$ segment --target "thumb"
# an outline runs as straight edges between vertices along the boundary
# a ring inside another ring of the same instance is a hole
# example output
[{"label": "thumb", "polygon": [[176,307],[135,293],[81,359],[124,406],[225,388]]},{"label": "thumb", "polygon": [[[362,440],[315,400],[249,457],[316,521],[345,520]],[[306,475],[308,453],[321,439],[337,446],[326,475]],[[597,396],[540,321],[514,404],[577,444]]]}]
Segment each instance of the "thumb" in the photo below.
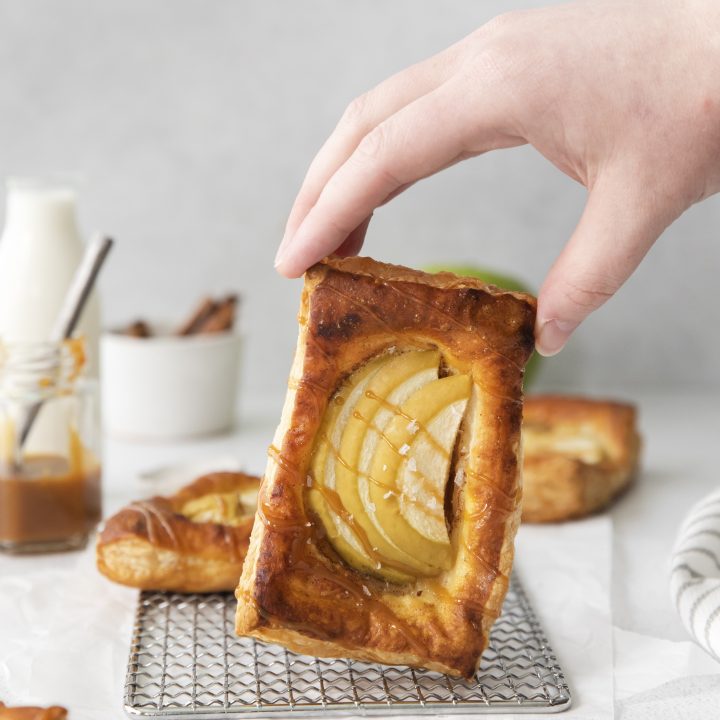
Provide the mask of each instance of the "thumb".
[{"label": "thumb", "polygon": [[668,211],[667,202],[661,205],[651,193],[629,185],[627,179],[604,176],[598,179],[590,193],[580,221],[571,238],[551,268],[540,290],[535,334],[537,351],[544,356],[555,355],[562,349],[572,333],[587,316],[611,298],[630,276],[658,237],[676,215]]}]

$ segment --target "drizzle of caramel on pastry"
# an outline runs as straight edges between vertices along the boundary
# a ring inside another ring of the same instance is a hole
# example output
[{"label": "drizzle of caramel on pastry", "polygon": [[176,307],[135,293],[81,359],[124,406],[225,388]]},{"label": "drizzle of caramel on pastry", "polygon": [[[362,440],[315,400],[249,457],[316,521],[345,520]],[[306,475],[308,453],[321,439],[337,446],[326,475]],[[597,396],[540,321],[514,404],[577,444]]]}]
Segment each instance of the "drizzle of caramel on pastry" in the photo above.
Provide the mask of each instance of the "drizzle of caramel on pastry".
[{"label": "drizzle of caramel on pastry", "polygon": [[[299,521],[280,516],[273,511],[266,499],[261,495],[258,500],[257,516],[270,532],[291,533],[295,535],[289,564],[291,570],[305,575],[310,578],[323,579],[338,586],[353,598],[358,608],[366,608],[371,613],[383,616],[387,621],[388,626],[398,631],[406,640],[409,646],[419,653],[424,649],[411,626],[402,620],[383,603],[377,599],[367,585],[362,586],[368,588],[366,593],[353,581],[329,570],[311,554],[311,545],[313,523],[305,517]],[[268,449],[268,454],[278,465],[284,471],[298,476],[298,470],[291,465],[276,446],[271,444]],[[261,608],[253,598],[245,596],[246,601],[250,602],[261,616],[268,620],[272,620],[272,616]],[[315,626],[304,628],[302,623],[291,622],[294,628],[316,636],[319,629]],[[316,488],[327,493],[323,496],[334,502],[332,490]],[[370,552],[377,555],[365,536]]]},{"label": "drizzle of caramel on pastry", "polygon": [[[432,311],[440,315],[460,329],[469,332],[473,332],[473,327],[465,325],[457,320],[453,315],[442,309],[433,303],[424,301],[418,297],[402,289],[396,284],[392,282],[384,282],[383,285],[389,288],[398,294],[414,303]],[[522,372],[523,368],[519,364],[503,354],[485,345],[483,349],[487,352],[499,357],[517,369]],[[344,295],[348,299],[352,301],[356,306],[361,307],[367,310],[365,306],[350,298]],[[375,314],[369,313],[378,319]],[[338,291],[332,288],[336,292],[341,295]]]},{"label": "drizzle of caramel on pastry", "polygon": [[[410,575],[414,574],[415,570],[403,564],[388,560],[378,553],[370,541],[364,529],[346,509],[338,493],[331,489],[320,485],[311,484],[311,487],[320,493],[330,507],[350,528],[362,546],[366,554],[379,566],[385,565]],[[268,504],[263,500],[258,503],[258,514],[263,522],[269,529],[282,532],[301,532],[309,536],[308,529],[314,525],[308,521],[299,524],[277,516],[272,518],[272,511],[269,511]],[[267,452],[284,470],[288,471],[289,465],[275,446],[271,445]]]},{"label": "drizzle of caramel on pastry", "polygon": [[267,454],[285,471],[292,474],[297,474],[295,469],[285,458],[277,447],[273,444],[271,444],[268,449]]},{"label": "drizzle of caramel on pastry", "polygon": [[326,393],[327,391],[327,387],[319,383],[314,382],[304,378],[291,378],[288,379],[287,387],[293,390],[297,390],[303,387],[308,387]]},{"label": "drizzle of caramel on pastry", "polygon": [[[392,332],[395,330],[377,313],[373,311],[365,304],[360,302],[351,296],[328,284],[322,284],[316,288],[316,292],[327,291],[344,299],[359,309],[371,316],[386,328]],[[308,335],[312,337],[312,333]]]},{"label": "drizzle of caramel on pastry", "polygon": [[367,556],[375,563],[378,568],[386,566],[404,573],[411,576],[415,575],[415,569],[403,563],[388,559],[383,556],[374,548],[362,526],[356,522],[352,514],[347,511],[338,493],[331,489],[321,485],[313,486],[323,497],[330,507],[349,527],[362,546]]},{"label": "drizzle of caramel on pastry", "polygon": [[[408,421],[408,424],[414,424],[418,429],[418,433],[421,433],[429,442],[439,454],[446,458],[450,457],[446,450],[437,441],[427,427],[416,419],[405,412],[398,406],[379,396],[371,390],[366,390],[365,394],[368,398],[376,401],[385,408],[394,414],[402,417]],[[400,454],[399,449],[393,446],[389,441],[385,435],[381,433],[384,440],[394,451]],[[379,431],[374,425],[363,418],[361,419],[379,432]]]},{"label": "drizzle of caramel on pastry", "polygon": [[[159,504],[157,500],[142,500],[133,502],[127,506],[127,510],[135,512],[143,517],[149,543],[177,551],[181,553],[185,550],[184,535],[182,531],[176,532],[171,521],[172,515],[178,515],[186,522],[194,523],[195,521],[180,513],[175,513],[165,508],[164,504]],[[233,527],[213,521],[205,524],[211,524],[221,529],[223,542],[236,557],[246,551],[239,545],[238,538],[233,531]]]},{"label": "drizzle of caramel on pastry", "polygon": [[[163,511],[159,510],[151,501],[135,501],[128,506],[128,510],[134,511],[140,514],[143,518],[145,522],[149,539],[152,544],[168,545],[173,549],[182,547],[177,535],[168,521]],[[158,527],[163,531],[164,537],[163,539],[158,532]]]},{"label": "drizzle of caramel on pastry", "polygon": [[[330,452],[340,464],[359,479],[363,478],[378,487],[399,496],[400,494],[398,488],[394,485],[389,485],[376,478],[368,473],[363,473],[346,461],[331,441],[327,434],[322,434],[321,439],[325,441]],[[418,470],[412,471],[423,480],[427,490],[441,506],[444,501],[444,497],[438,493],[432,485],[427,477]],[[392,449],[402,456],[400,449],[395,447],[385,435],[371,423],[368,424],[375,429]],[[404,495],[403,499],[411,503],[422,507],[426,507],[423,501]],[[354,411],[354,416],[361,417],[357,411]]]},{"label": "drizzle of caramel on pastry", "polygon": [[268,530],[275,532],[286,534],[296,534],[302,536],[303,539],[309,536],[309,530],[312,526],[312,522],[298,522],[293,519],[289,519],[281,515],[274,512],[270,504],[261,496],[259,495],[256,516]]},{"label": "drizzle of caramel on pastry", "polygon": [[502,499],[501,502],[509,506],[513,511],[516,500],[516,493],[509,493],[499,486],[488,476],[473,470],[466,466],[463,470],[466,476],[482,483],[483,487],[490,489],[496,496]]}]

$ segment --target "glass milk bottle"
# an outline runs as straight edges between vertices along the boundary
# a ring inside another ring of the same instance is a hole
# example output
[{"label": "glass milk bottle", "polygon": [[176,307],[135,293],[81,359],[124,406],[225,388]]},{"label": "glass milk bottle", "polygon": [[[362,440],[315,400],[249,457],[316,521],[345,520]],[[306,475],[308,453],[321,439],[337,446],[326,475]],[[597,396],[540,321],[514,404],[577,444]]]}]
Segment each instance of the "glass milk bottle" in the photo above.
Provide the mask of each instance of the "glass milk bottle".
[{"label": "glass milk bottle", "polygon": [[[48,340],[73,275],[79,264],[83,253],[83,244],[76,219],[76,194],[74,188],[66,183],[31,179],[10,179],[8,185],[4,230],[0,239],[0,340],[6,343],[44,342]],[[87,355],[87,376],[97,377],[98,371],[99,309],[97,298],[91,298],[86,307],[77,333],[84,338]]]}]

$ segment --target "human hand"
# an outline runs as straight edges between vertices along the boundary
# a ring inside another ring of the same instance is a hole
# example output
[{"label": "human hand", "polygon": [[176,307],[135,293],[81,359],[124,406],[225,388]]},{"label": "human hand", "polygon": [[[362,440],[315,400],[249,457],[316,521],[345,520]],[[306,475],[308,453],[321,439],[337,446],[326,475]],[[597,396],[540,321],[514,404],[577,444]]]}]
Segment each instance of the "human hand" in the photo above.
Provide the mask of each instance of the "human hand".
[{"label": "human hand", "polygon": [[620,288],[664,229],[692,204],[720,190],[720,4],[715,0],[597,0],[499,16],[450,48],[395,75],[352,102],[311,165],[290,214],[275,264],[280,273],[292,278],[329,253],[354,254],[361,248],[372,211],[419,180],[462,160],[491,150],[529,143],[565,173],[588,188],[587,204],[575,231],[550,270],[539,293],[535,343],[540,353],[551,356],[560,350],[576,327]]}]

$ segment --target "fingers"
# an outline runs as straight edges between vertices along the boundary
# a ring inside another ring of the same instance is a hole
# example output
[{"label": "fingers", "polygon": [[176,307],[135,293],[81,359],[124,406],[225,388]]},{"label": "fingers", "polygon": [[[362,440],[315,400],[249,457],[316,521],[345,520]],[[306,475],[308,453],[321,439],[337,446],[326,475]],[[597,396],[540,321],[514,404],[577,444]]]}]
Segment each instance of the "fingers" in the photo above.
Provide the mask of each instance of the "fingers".
[{"label": "fingers", "polygon": [[293,236],[288,237],[276,260],[276,267],[280,273],[289,277],[297,277],[308,267],[341,246],[350,233],[391,196],[412,183],[464,158],[495,148],[522,144],[524,140],[511,131],[507,123],[510,107],[503,92],[494,87],[496,79],[489,74],[484,88],[481,78],[473,77],[472,83],[457,75],[438,88],[407,105],[377,126],[364,137],[350,156],[329,179]]},{"label": "fingers", "polygon": [[541,355],[552,356],[562,349],[572,333],[587,316],[606,302],[624,283],[636,268],[657,238],[677,215],[666,202],[655,205],[649,193],[628,186],[625,177],[618,176],[600,178],[591,192],[581,219],[574,233],[547,275],[539,294],[536,327],[536,349]]},{"label": "fingers", "polygon": [[462,51],[469,38],[465,38],[434,56],[412,66],[387,79],[366,94],[357,98],[348,107],[340,121],[311,164],[288,218],[285,234],[285,239],[292,236],[307,213],[315,203],[324,185],[355,149],[362,138],[377,125],[414,100],[435,89],[451,76],[456,69],[462,57]]},{"label": "fingers", "polygon": [[356,228],[348,236],[339,247],[335,250],[335,254],[341,257],[346,257],[358,254],[363,244],[368,227],[372,216],[369,216]]}]

